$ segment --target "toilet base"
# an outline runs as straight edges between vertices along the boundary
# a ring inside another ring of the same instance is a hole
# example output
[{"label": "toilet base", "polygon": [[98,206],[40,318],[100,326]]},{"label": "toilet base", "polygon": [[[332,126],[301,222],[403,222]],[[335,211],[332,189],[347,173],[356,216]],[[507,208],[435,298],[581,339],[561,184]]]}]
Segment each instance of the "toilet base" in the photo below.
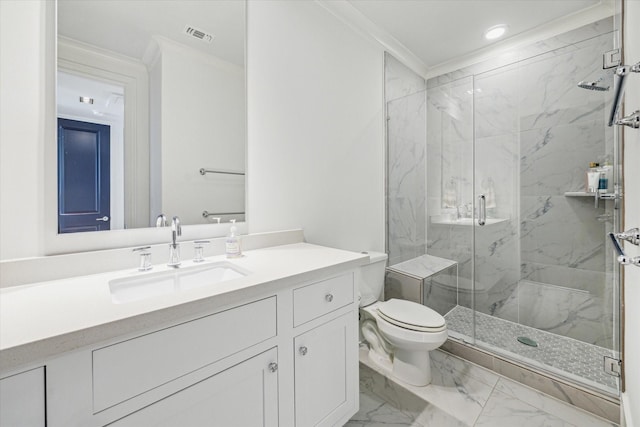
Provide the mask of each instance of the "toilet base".
[{"label": "toilet base", "polygon": [[395,377],[406,383],[416,386],[425,386],[431,383],[430,357],[429,352],[417,351],[409,351],[396,348],[394,352],[394,356],[392,372]]}]

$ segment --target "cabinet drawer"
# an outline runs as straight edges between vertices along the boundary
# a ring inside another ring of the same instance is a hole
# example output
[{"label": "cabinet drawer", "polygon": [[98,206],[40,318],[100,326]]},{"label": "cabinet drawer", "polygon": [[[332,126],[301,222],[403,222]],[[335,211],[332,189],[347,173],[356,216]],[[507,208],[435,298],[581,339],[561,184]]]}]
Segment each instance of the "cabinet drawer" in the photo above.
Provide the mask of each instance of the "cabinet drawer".
[{"label": "cabinet drawer", "polygon": [[276,336],[276,297],[271,297],[149,334],[93,351],[93,379],[94,413],[98,412],[145,392],[272,337]]},{"label": "cabinet drawer", "polygon": [[294,314],[294,326],[298,326],[351,303],[354,301],[354,285],[353,274],[351,273],[346,275],[340,276],[319,282],[293,290]]}]

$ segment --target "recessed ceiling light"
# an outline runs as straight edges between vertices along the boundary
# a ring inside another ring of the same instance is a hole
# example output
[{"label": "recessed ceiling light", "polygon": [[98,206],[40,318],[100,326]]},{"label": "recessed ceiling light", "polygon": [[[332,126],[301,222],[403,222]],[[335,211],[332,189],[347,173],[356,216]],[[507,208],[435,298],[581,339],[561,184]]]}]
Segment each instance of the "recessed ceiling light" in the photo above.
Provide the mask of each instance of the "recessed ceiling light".
[{"label": "recessed ceiling light", "polygon": [[94,103],[94,99],[90,97],[80,96],[79,98],[79,102],[87,104],[92,104]]},{"label": "recessed ceiling light", "polygon": [[506,32],[509,26],[502,24],[499,25],[496,25],[489,28],[484,32],[484,35],[485,39],[489,40],[493,40],[502,37]]}]

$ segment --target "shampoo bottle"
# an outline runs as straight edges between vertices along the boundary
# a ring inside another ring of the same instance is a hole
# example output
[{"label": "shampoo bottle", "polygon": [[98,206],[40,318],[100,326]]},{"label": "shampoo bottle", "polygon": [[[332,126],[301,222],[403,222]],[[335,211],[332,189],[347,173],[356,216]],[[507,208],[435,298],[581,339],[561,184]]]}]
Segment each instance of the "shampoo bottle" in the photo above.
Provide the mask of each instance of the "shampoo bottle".
[{"label": "shampoo bottle", "polygon": [[591,162],[589,166],[589,170],[587,172],[587,193],[596,193],[598,189],[599,183],[600,173],[598,170],[599,164],[595,162]]},{"label": "shampoo bottle", "polygon": [[235,225],[235,219],[231,220],[232,226],[231,224],[230,230],[225,242],[226,256],[228,258],[236,258],[241,256],[240,239],[237,233],[237,229]]}]

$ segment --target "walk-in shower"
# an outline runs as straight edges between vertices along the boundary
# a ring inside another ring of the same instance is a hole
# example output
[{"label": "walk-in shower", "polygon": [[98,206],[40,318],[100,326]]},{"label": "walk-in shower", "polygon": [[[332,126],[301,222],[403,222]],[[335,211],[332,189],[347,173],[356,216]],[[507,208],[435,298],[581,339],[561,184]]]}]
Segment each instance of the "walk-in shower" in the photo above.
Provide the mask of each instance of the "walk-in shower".
[{"label": "walk-in shower", "polygon": [[619,268],[607,241],[607,233],[619,230],[619,199],[599,199],[587,191],[586,172],[594,162],[607,179],[605,192],[620,194],[620,161],[616,127],[607,126],[613,98],[613,72],[602,72],[602,54],[617,47],[613,18],[607,18],[479,63],[424,81],[388,54],[386,61],[388,192],[387,209],[389,266],[427,255],[456,265],[422,281],[422,302],[445,315],[451,337],[599,392],[617,396],[619,388],[615,372],[605,372],[605,360],[619,360]]}]

